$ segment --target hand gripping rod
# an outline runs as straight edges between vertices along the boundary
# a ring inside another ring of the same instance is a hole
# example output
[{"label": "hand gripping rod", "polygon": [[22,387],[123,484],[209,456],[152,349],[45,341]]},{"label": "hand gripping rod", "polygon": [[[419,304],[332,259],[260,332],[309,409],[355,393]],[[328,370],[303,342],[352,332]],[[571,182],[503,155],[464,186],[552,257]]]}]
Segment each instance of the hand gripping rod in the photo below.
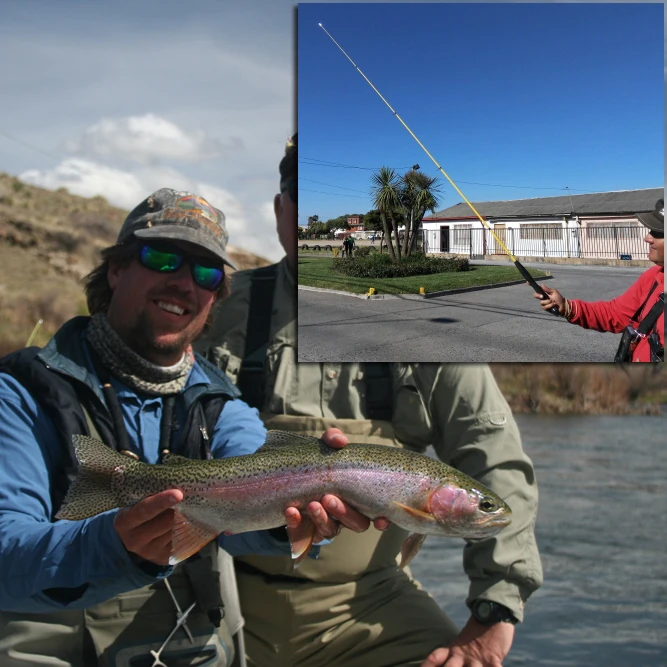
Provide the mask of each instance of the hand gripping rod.
[{"label": "hand gripping rod", "polygon": [[[399,121],[427,155],[439,170],[469,206],[486,229],[487,228],[494,238],[496,242],[503,250],[512,261],[523,277],[538,294],[541,294],[544,299],[550,299],[544,291],[537,283],[527,270],[514,256],[498,236],[453,181],[418,138],[372,83],[320,22],[319,26],[350,62],[390,110],[395,117]],[[547,311],[555,315],[559,315],[558,309],[555,305]]]}]

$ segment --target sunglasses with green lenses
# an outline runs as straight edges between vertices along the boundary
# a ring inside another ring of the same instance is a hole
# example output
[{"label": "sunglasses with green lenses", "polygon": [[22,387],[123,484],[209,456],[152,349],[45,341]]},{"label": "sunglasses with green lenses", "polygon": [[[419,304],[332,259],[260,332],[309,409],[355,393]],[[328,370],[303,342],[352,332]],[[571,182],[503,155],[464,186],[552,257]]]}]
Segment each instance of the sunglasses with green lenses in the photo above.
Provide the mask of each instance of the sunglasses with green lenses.
[{"label": "sunglasses with green lenses", "polygon": [[177,271],[186,261],[189,265],[194,281],[202,288],[211,291],[217,290],[224,278],[224,268],[213,260],[209,261],[198,257],[192,257],[177,247],[166,244],[151,243],[142,245],[139,252],[139,262],[146,268],[161,273],[172,273]]}]

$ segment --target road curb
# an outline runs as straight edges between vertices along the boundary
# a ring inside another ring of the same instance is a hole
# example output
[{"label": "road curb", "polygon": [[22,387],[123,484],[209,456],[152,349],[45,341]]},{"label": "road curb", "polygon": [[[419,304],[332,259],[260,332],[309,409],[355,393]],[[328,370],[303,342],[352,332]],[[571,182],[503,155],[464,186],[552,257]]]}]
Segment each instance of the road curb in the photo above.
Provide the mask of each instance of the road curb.
[{"label": "road curb", "polygon": [[298,285],[299,290],[319,292],[326,293],[338,294],[362,299],[366,300],[370,298],[397,298],[397,295],[375,295],[370,297],[366,294],[362,294],[352,293],[345,291],[326,288],[319,288],[315,287]]},{"label": "road curb", "polygon": [[[481,291],[496,288],[526,284],[526,280],[518,280],[488,285],[470,287],[427,293],[423,295],[419,294],[398,294],[372,295],[352,293],[346,291],[298,285],[299,290],[311,291],[336,294],[368,300],[397,299],[422,300],[437,297],[470,292]],[[548,275],[535,279],[540,282],[546,280],[552,279],[553,276]]]}]

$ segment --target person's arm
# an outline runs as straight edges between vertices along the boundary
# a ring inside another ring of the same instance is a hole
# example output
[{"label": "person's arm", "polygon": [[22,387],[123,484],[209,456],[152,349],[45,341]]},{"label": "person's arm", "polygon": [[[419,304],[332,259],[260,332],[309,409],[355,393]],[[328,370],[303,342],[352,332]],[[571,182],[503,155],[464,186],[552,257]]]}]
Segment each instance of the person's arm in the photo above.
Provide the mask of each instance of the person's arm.
[{"label": "person's arm", "polygon": [[54,521],[50,489],[52,479],[61,459],[61,444],[50,420],[37,406],[26,390],[12,378],[0,374],[0,609],[7,611],[38,612],[69,608],[84,608],[155,581],[155,577],[138,567],[124,547],[113,525],[116,511],[107,512],[83,521]]},{"label": "person's arm", "polygon": [[[470,581],[467,603],[471,605],[475,600],[484,599],[504,605],[518,621],[522,621],[524,602],[542,583],[542,569],[534,534],[534,525],[537,509],[537,488],[532,463],[522,449],[518,429],[509,407],[497,386],[488,366],[447,364],[431,367],[434,385],[429,408],[436,424],[435,450],[442,460],[483,483],[505,500],[512,510],[512,522],[495,537],[480,541],[467,541],[464,550],[464,569]],[[449,646],[437,650],[423,663],[424,667],[443,664],[449,659],[479,659],[482,665],[498,665],[511,647],[515,626],[504,622],[489,626],[483,625],[471,617],[455,641]]]},{"label": "person's arm", "polygon": [[509,608],[517,619],[522,620],[524,602],[542,583],[542,569],[534,535],[538,493],[533,465],[523,450],[517,425],[509,407],[498,387],[488,365],[439,365],[431,401],[431,409],[438,426],[435,447],[437,454],[446,462],[489,487],[508,503],[512,511],[512,522],[496,536],[487,540],[467,542],[464,553],[464,568],[470,580],[468,603],[481,598],[495,601]]},{"label": "person's arm", "polygon": [[571,305],[572,313],[569,318],[570,322],[585,328],[604,332],[621,333],[625,327],[631,323],[631,319],[645,300],[654,281],[654,272],[649,270],[643,274],[621,295],[609,301],[587,302],[572,299]]},{"label": "person's arm", "polygon": [[585,328],[603,332],[619,333],[630,323],[631,319],[646,297],[653,282],[653,274],[644,273],[621,295],[608,301],[587,302],[582,300],[565,298],[556,290],[545,285],[542,286],[549,299],[543,299],[535,292],[534,297],[540,299],[540,303],[543,309],[547,310],[554,305],[558,307],[559,313],[571,323]]}]

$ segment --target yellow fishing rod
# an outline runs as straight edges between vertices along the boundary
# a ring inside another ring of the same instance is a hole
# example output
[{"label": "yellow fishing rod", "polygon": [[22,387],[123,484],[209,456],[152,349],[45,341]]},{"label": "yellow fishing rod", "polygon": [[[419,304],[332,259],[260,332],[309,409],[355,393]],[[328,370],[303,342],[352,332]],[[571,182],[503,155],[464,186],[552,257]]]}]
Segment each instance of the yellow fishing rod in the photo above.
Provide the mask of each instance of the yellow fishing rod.
[{"label": "yellow fishing rod", "polygon": [[[492,228],[484,219],[450,177],[404,121],[345,51],[324,27],[322,23],[318,23],[319,26],[344,55],[390,110],[397,119],[403,126],[454,188],[468,205],[480,221],[489,231],[497,243],[511,260],[524,278],[536,292],[542,295],[542,299],[550,299],[544,291],[537,283],[527,270],[516,258],[509,250],[501,239],[495,233]],[[548,311],[556,315],[559,314],[558,308],[555,305]]]}]

